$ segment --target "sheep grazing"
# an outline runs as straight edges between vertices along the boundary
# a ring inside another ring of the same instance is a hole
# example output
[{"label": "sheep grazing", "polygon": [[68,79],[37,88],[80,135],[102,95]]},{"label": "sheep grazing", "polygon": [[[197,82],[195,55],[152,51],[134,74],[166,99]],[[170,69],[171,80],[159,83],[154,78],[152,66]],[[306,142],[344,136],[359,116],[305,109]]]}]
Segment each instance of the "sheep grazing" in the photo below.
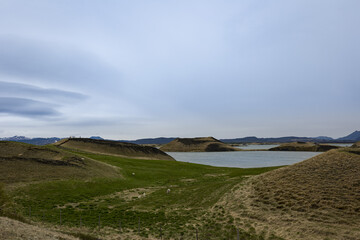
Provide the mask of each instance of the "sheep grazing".
[{"label": "sheep grazing", "polygon": [[167,194],[169,194],[171,190],[169,189],[167,189]]},{"label": "sheep grazing", "polygon": [[132,175],[135,176],[135,173],[133,171]]},{"label": "sheep grazing", "polygon": [[139,195],[138,196],[139,199],[142,198],[146,197],[146,193],[145,192]]}]

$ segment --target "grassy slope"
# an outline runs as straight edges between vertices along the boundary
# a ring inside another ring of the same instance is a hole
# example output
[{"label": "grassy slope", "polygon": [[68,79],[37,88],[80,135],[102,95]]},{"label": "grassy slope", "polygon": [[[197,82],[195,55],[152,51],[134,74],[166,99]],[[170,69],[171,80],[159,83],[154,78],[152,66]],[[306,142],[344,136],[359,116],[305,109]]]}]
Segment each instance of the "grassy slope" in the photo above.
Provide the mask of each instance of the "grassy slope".
[{"label": "grassy slope", "polygon": [[332,150],[296,164],[289,166],[257,176],[243,184],[235,187],[233,192],[223,199],[222,204],[235,218],[239,218],[239,222],[251,222],[258,230],[271,228],[275,233],[288,239],[360,239],[360,230],[359,226],[360,216],[360,150],[355,148],[344,148],[336,150]]},{"label": "grassy slope", "polygon": [[[141,233],[142,237],[158,236],[160,226],[162,226],[163,234],[168,237],[184,236],[184,238],[194,237],[196,227],[199,231],[199,236],[215,239],[235,238],[233,219],[223,213],[223,208],[213,206],[223,195],[246,176],[259,174],[275,168],[269,168],[247,169],[221,168],[195,164],[170,161],[146,160],[139,160],[87,153],[78,153],[84,157],[93,159],[119,167],[124,178],[95,178],[90,181],[78,180],[71,180],[51,181],[33,184],[18,188],[10,193],[16,203],[16,210],[21,212],[25,216],[31,215],[30,219],[37,221],[43,221],[53,224],[59,224],[60,208],[62,217],[62,225],[68,227],[73,231],[79,225],[79,220],[81,215],[83,226],[87,226],[80,231],[92,234],[110,235],[116,233],[116,229],[120,219],[127,235],[137,230],[139,217],[141,222]],[[98,223],[99,214],[101,218],[101,225],[111,227],[106,234],[103,230],[100,234],[93,232]],[[241,236],[251,239],[263,239],[253,232],[240,231]],[[169,195],[165,192],[168,188],[172,189]],[[144,191],[146,196],[139,199],[139,195],[143,196]]]},{"label": "grassy slope", "polygon": [[37,146],[29,144],[16,142],[0,141],[0,182],[7,183],[7,185],[27,182],[61,179],[79,179],[99,177],[121,177],[118,170],[115,167],[95,161],[91,159],[82,157],[77,155],[60,149],[54,146]]},{"label": "grassy slope", "polygon": [[143,146],[131,143],[120,142],[107,140],[100,140],[85,138],[71,138],[67,139],[63,139],[57,142],[53,145],[61,147],[67,149],[77,150],[89,152],[97,154],[104,154],[123,157],[129,157],[135,159],[144,159],[163,160],[167,160],[174,161],[174,159],[170,156],[164,152],[156,148],[149,146]]}]

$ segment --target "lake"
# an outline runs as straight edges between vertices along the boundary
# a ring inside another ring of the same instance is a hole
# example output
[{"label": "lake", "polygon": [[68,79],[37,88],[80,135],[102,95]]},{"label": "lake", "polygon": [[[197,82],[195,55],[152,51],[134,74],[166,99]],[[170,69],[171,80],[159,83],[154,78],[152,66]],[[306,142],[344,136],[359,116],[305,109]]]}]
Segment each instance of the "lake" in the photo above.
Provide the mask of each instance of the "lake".
[{"label": "lake", "polygon": [[178,161],[202,164],[214,166],[225,167],[234,167],[243,168],[262,167],[288,165],[299,162],[317,155],[321,153],[317,152],[302,152],[280,151],[237,151],[235,152],[166,152],[171,156]]},{"label": "lake", "polygon": [[332,145],[340,147],[349,147],[353,145],[353,143],[330,143],[327,145]]},{"label": "lake", "polygon": [[235,146],[233,147],[245,150],[253,150],[264,149],[268,149],[279,146],[279,144],[261,144],[263,145],[259,144],[260,145],[254,144],[251,144],[247,145],[243,145]]}]

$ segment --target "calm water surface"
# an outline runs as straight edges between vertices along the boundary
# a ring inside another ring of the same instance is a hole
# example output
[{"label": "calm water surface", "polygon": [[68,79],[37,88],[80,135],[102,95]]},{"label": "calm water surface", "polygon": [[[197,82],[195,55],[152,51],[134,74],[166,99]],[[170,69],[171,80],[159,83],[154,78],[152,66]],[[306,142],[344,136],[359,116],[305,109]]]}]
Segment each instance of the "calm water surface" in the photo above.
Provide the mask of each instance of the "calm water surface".
[{"label": "calm water surface", "polygon": [[250,168],[253,167],[264,167],[273,166],[288,165],[299,162],[317,155],[321,153],[317,152],[301,152],[279,151],[240,151],[236,152],[166,152],[178,161],[195,163],[209,165],[213,166],[228,167]]},{"label": "calm water surface", "polygon": [[246,150],[251,150],[264,149],[268,149],[279,146],[278,144],[274,145],[276,144],[269,145],[271,144],[255,145],[251,145],[251,144],[249,145],[245,145],[235,146],[235,148],[238,148]]},{"label": "calm water surface", "polygon": [[327,145],[332,145],[342,147],[349,147],[353,145],[353,143],[330,143]]}]

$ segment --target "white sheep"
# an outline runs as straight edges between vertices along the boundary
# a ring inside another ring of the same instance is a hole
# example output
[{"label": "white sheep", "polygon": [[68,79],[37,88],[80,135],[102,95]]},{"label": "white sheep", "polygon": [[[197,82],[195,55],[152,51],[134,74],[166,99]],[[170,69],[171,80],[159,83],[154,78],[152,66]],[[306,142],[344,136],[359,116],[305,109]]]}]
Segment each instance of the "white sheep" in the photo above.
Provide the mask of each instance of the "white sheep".
[{"label": "white sheep", "polygon": [[167,194],[169,194],[171,190],[169,189],[167,189]]}]

